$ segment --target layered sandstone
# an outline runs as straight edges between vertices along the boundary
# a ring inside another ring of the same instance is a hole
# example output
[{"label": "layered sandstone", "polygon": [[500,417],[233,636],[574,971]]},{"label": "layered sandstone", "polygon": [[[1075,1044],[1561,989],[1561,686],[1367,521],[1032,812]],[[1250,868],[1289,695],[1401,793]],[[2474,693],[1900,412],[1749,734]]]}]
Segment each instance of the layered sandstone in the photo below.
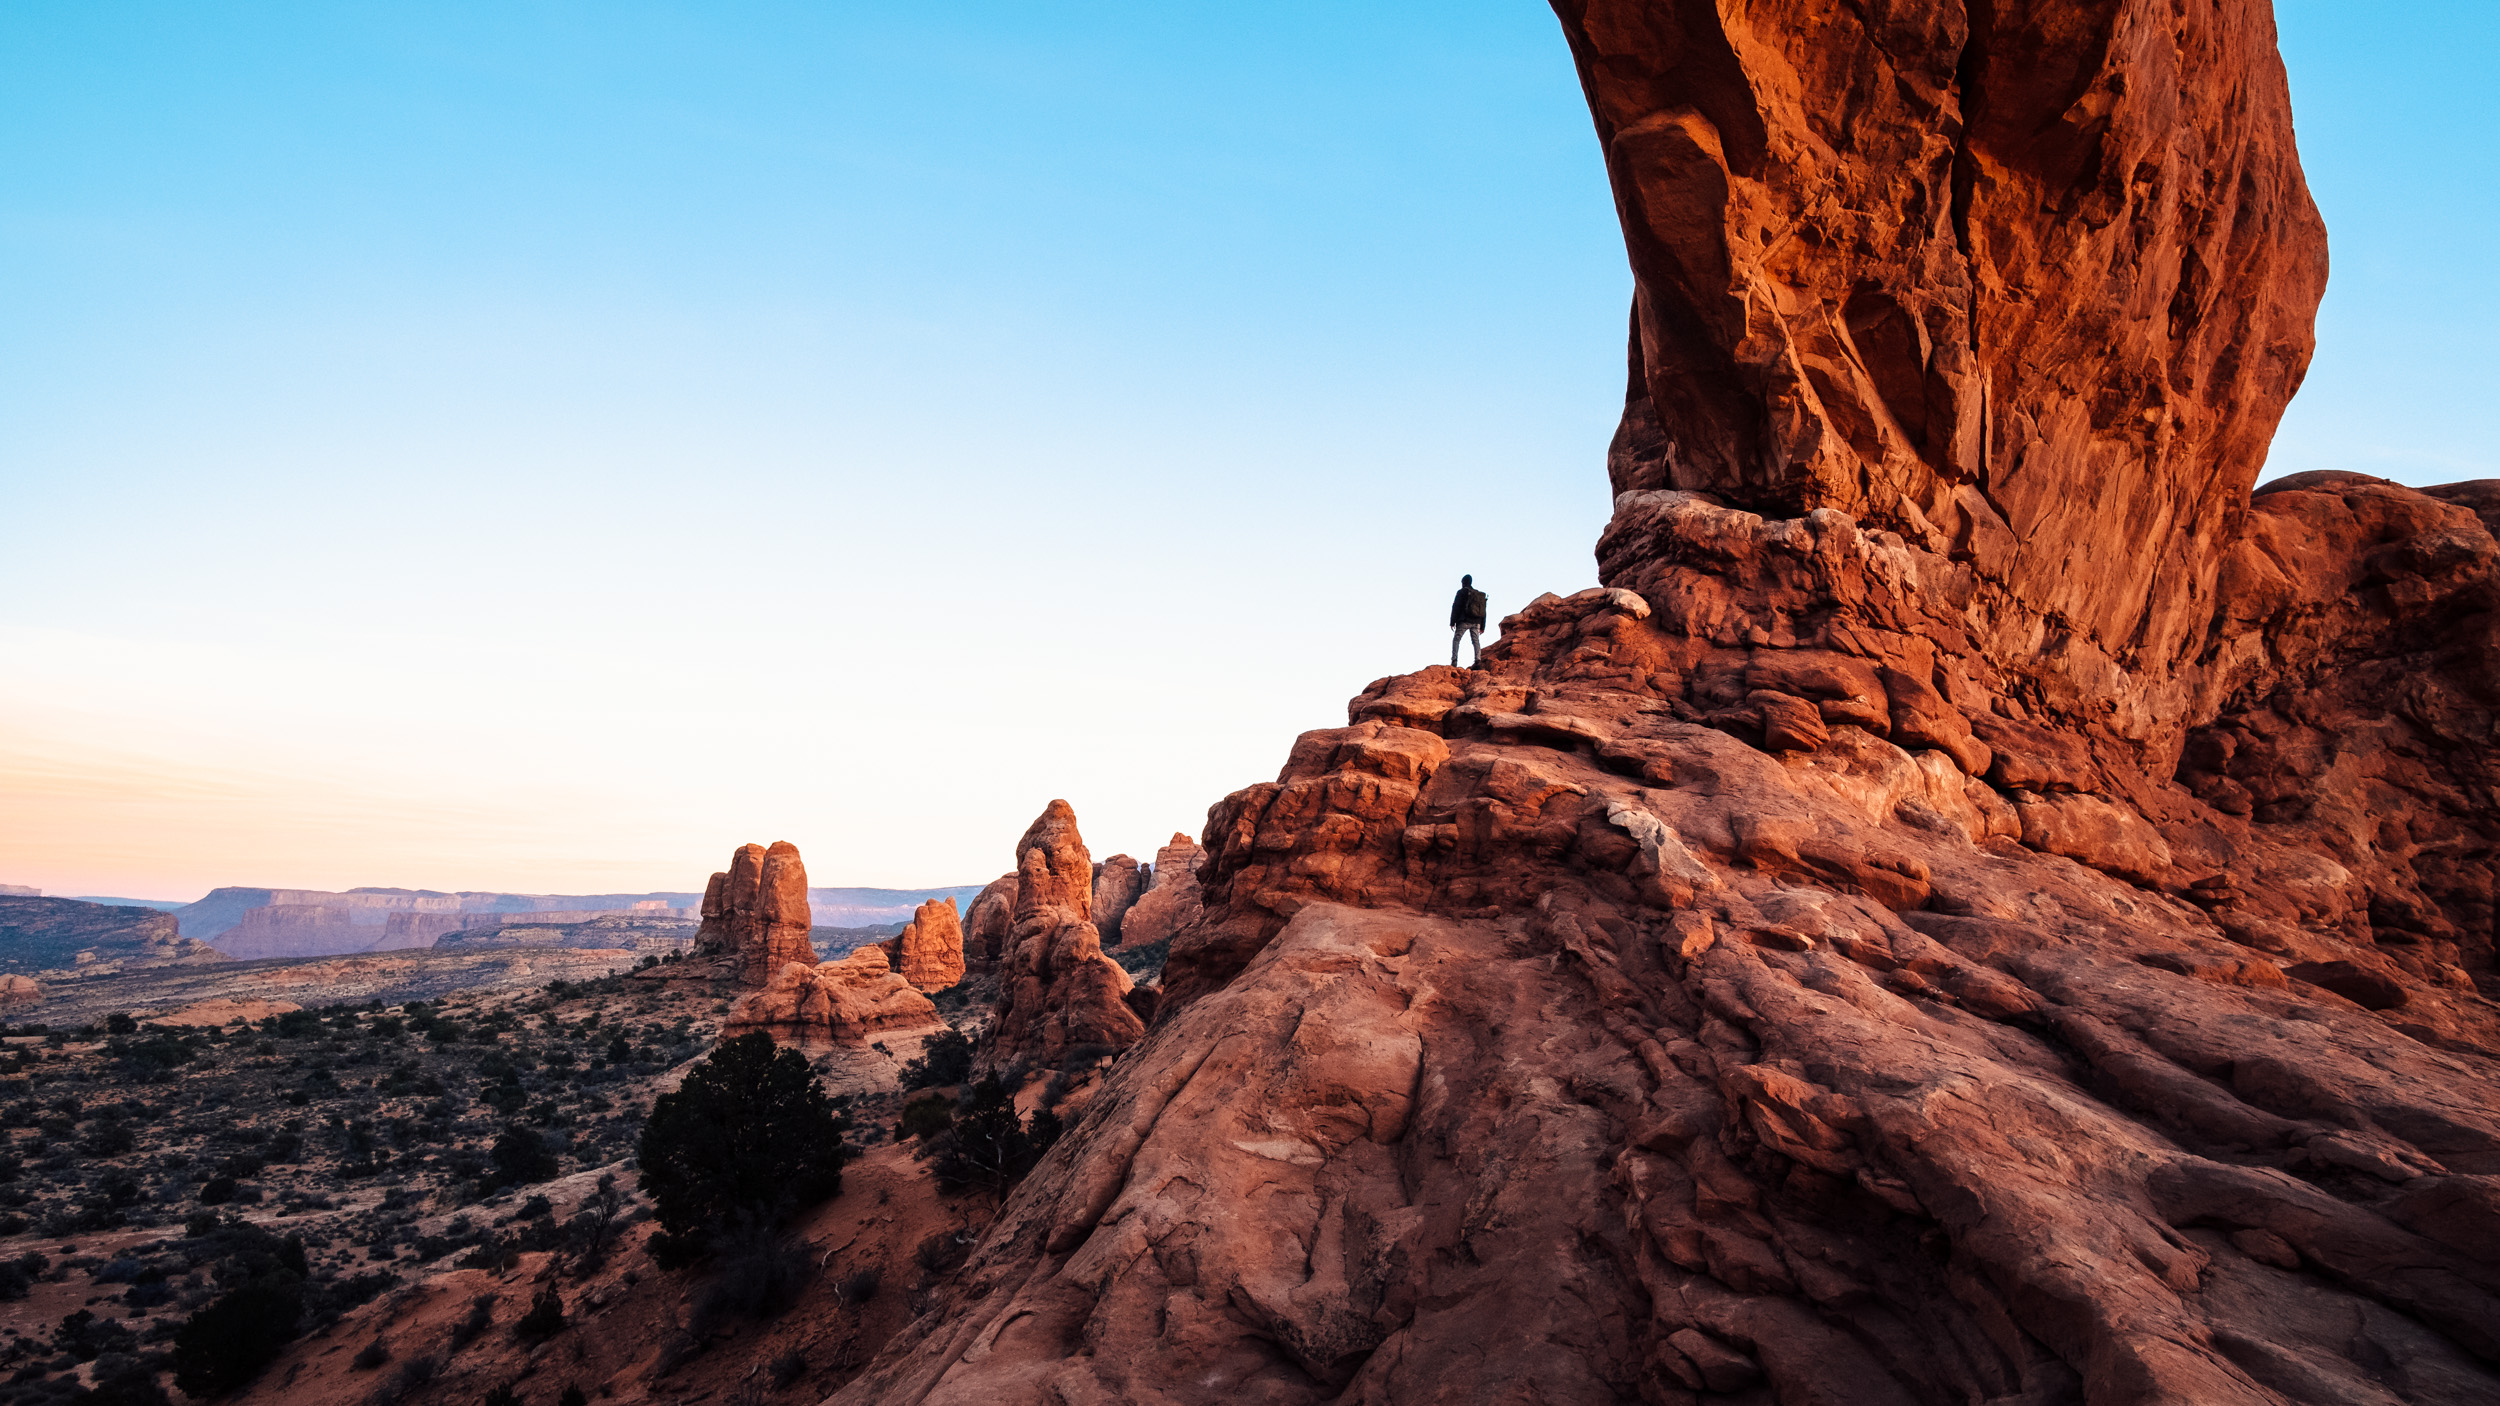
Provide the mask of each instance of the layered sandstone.
[{"label": "layered sandstone", "polygon": [[787,962],[759,989],[745,994],[733,1005],[721,1024],[723,1040],[760,1031],[771,1035],[776,1041],[802,1047],[818,1047],[838,1042],[858,1042],[885,1031],[925,1027],[939,1021],[934,1004],[903,975],[893,969],[883,948],[870,944],[835,962]]},{"label": "layered sandstone", "polygon": [[1176,832],[1169,843],[1158,849],[1152,870],[1152,883],[1127,914],[1118,946],[1124,948],[1141,947],[1167,941],[1201,912],[1197,875],[1205,856],[1203,849],[1187,836]]},{"label": "layered sandstone", "polygon": [[961,981],[966,971],[963,932],[954,899],[924,901],[898,937],[877,945],[888,958],[893,969],[917,989],[927,991],[945,990]]},{"label": "layered sandstone", "polygon": [[966,963],[970,970],[987,973],[997,969],[1014,925],[1017,896],[1017,875],[1011,872],[988,884],[973,901],[964,919]]},{"label": "layered sandstone", "polygon": [[1068,803],[1054,799],[1019,841],[1013,919],[999,963],[1000,994],[995,1019],[980,1053],[986,1068],[1053,1067],[1068,1059],[1113,1052],[1132,1045],[1143,1033],[1143,1023],[1125,999],[1134,984],[1124,969],[1102,954],[1101,936],[1091,920],[1094,868]]},{"label": "layered sandstone", "polygon": [[1146,878],[1135,858],[1119,853],[1097,864],[1091,903],[1092,919],[1106,947],[1122,946],[1122,923],[1144,888]]},{"label": "layered sandstone", "polygon": [[2152,685],[2194,653],[2268,440],[2307,363],[2326,270],[2325,235],[2300,173],[2269,5],[2242,0],[2180,13],[2145,0],[2067,0],[2015,10],[1925,4],[1872,10],[1783,0],[1734,10],[1634,0],[1556,0],[1605,151],[1635,277],[1629,405],[1609,463],[1616,491],[1689,489],[1780,519],[1825,507],[1948,548],[2029,622],[2053,621],[2046,674],[2107,658]]},{"label": "layered sandstone", "polygon": [[804,866],[796,846],[778,841],[769,847],[747,844],[735,851],[729,869],[711,876],[702,900],[695,952],[726,959],[737,979],[747,986],[762,986],[777,979],[784,965],[814,965],[817,959],[808,936],[811,917]]},{"label": "layered sandstone", "polygon": [[2500,1033],[2491,870],[2500,836],[2500,482],[2418,491],[2351,475],[2305,476],[2248,496],[2267,437],[2305,362],[2324,250],[2298,174],[2267,8],[2066,1],[2011,11],[1561,4],[1606,149],[1636,273],[1634,390],[1612,461],[1619,496],[1594,589],[1540,599],[1506,621],[1483,666],[1384,678],[1209,817],[1201,915],[1174,935],[1161,1012],[925,1316],[838,1401],[2476,1402],[2500,1399]]}]

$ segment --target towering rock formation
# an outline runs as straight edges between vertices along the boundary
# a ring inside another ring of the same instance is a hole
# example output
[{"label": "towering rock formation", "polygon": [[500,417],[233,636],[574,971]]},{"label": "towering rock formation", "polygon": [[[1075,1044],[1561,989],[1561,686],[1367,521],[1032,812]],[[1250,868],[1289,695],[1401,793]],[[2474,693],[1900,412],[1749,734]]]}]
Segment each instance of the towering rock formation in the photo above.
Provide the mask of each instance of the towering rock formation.
[{"label": "towering rock formation", "polygon": [[1124,1000],[1133,984],[1125,970],[1102,954],[1101,938],[1091,919],[1094,868],[1067,802],[1054,799],[1019,841],[1013,921],[1000,963],[1000,996],[995,1023],[980,1053],[985,1066],[998,1069],[1019,1061],[1046,1068],[1085,1050],[1108,1052],[1129,1047],[1143,1034],[1143,1023]]},{"label": "towering rock formation", "polygon": [[2038,673],[2081,681],[2108,700],[2112,663],[2152,690],[2198,650],[2221,568],[2276,422],[2306,368],[2326,269],[2326,239],[2300,171],[2269,5],[2232,0],[2180,17],[2148,0],[2063,0],[2021,7],[1920,4],[1871,9],[1779,0],[1734,12],[1645,0],[1556,0],[1606,155],[1635,275],[1630,400],[1609,464],[1616,491],[1692,490],[1779,519],[1826,507],[1947,550],[2007,596],[2024,629],[2051,623]]},{"label": "towering rock formation", "polygon": [[1122,923],[1144,887],[1145,878],[1136,859],[1122,853],[1097,864],[1092,896],[1092,918],[1106,948],[1122,946]]},{"label": "towering rock formation", "polygon": [[808,936],[811,920],[804,866],[796,847],[783,841],[768,847],[746,844],[734,852],[729,869],[712,875],[703,898],[695,951],[728,959],[742,984],[764,986],[787,964],[815,965],[817,958]]},{"label": "towering rock formation", "polygon": [[1201,912],[1197,875],[1206,853],[1185,834],[1175,833],[1169,843],[1158,850],[1152,870],[1152,884],[1125,916],[1119,948],[1146,946],[1168,940]]},{"label": "towering rock formation", "polygon": [[2307,476],[2249,494],[2264,445],[2305,361],[2324,245],[2300,182],[2267,6],[2052,0],[2022,8],[1558,2],[1613,175],[1636,276],[1634,373],[1597,586],[1510,617],[1483,667],[1384,678],[1209,817],[1203,915],[1174,938],[1161,1013],[927,1312],[837,1401],[2310,1402],[2500,1400],[2500,1033],[2491,870],[2500,829],[2500,482],[2416,491],[2352,475]]},{"label": "towering rock formation", "polygon": [[1013,927],[1017,895],[1017,875],[1011,872],[992,882],[974,899],[965,918],[965,954],[968,970],[985,973],[997,970]]},{"label": "towering rock formation", "polygon": [[954,900],[950,898],[924,901],[899,936],[877,946],[888,956],[892,968],[919,990],[936,991],[952,987],[965,976],[964,937]]}]

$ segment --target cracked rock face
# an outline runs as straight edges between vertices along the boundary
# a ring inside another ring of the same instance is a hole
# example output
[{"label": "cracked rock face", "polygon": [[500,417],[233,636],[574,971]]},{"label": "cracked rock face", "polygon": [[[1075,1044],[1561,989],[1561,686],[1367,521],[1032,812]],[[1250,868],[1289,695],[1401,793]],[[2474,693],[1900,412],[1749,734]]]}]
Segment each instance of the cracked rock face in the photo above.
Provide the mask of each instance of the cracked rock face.
[{"label": "cracked rock face", "polygon": [[[2022,9],[1566,2],[1558,5],[1608,152],[1636,277],[1634,373],[1595,588],[1530,602],[1475,667],[1376,680],[1263,781],[1210,809],[1195,914],[1175,929],[1155,1019],[917,1321],[839,1402],[2462,1403],[2500,1400],[2500,1016],[2492,869],[2500,834],[2500,483],[2415,490],[2343,473],[2248,488],[2306,357],[2324,244],[2300,181],[2267,7],[2061,0]],[[1043,818],[1020,865],[1016,932],[1083,928],[1072,819]]]}]

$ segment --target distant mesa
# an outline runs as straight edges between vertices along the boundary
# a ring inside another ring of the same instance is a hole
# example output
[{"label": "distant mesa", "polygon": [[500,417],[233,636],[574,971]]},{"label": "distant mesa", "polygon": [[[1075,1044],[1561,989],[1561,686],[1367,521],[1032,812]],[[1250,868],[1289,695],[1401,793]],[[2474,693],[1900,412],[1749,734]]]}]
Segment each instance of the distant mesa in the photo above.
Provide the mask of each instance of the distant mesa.
[{"label": "distant mesa", "polygon": [[0,897],[42,897],[42,891],[37,887],[9,884],[0,884]]},{"label": "distant mesa", "polygon": [[150,908],[109,906],[72,899],[0,895],[0,970],[45,978],[101,975],[141,967],[222,962],[225,956],[209,946],[180,936],[176,917]]},{"label": "distant mesa", "polygon": [[[692,926],[699,921],[701,896],[693,891],[574,895],[471,891],[453,892],[371,887],[337,891],[223,886],[196,902],[174,908],[183,936],[210,943],[239,960],[306,957],[427,948],[514,926],[557,926],[625,920],[639,924]],[[822,888],[805,891],[817,920],[839,926],[861,927],[908,921],[923,902],[948,896],[967,903],[979,890],[976,885],[934,889]]]}]

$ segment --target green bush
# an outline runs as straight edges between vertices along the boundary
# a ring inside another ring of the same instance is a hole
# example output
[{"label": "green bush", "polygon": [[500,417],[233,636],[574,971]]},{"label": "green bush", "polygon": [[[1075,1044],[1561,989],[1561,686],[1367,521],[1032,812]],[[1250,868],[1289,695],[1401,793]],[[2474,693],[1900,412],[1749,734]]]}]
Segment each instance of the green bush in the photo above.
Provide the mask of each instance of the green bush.
[{"label": "green bush", "polygon": [[758,1032],[726,1042],[688,1072],[679,1089],[656,1100],[638,1145],[642,1188],[651,1198],[664,1236],[655,1238],[654,1254],[682,1258],[703,1252],[714,1238],[736,1224],[770,1224],[839,1192],[844,1125],[804,1059],[794,1051],[778,1050],[769,1036]]},{"label": "green bush", "polygon": [[1061,1129],[1057,1115],[1043,1108],[1026,1119],[1018,1117],[1012,1094],[995,1076],[983,1079],[968,1092],[951,1128],[925,1144],[941,1188],[951,1191],[979,1188],[1002,1189],[1022,1178],[1058,1139]]},{"label": "green bush", "polygon": [[903,1107],[895,1127],[897,1140],[927,1137],[945,1131],[952,1123],[952,1100],[942,1094],[930,1093],[911,1100]]},{"label": "green bush", "polygon": [[538,1184],[553,1179],[560,1171],[557,1157],[540,1135],[525,1126],[514,1124],[507,1127],[490,1149],[489,1158],[494,1170],[493,1179],[497,1185],[508,1186]]},{"label": "green bush", "polygon": [[959,1085],[969,1079],[973,1067],[974,1043],[961,1032],[950,1028],[928,1039],[920,1056],[905,1063],[902,1073],[902,1084],[906,1090]]}]

